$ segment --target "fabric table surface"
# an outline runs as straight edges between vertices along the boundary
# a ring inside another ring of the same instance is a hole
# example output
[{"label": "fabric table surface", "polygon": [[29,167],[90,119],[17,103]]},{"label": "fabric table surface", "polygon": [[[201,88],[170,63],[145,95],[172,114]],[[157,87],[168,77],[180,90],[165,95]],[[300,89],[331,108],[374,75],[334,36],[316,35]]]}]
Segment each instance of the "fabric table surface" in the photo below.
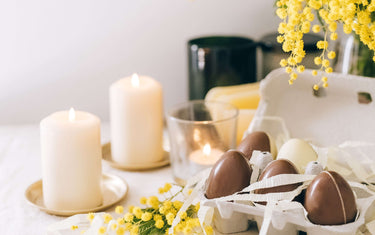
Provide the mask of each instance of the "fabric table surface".
[{"label": "fabric table surface", "polygon": [[[16,235],[20,234],[37,235],[45,234],[48,226],[66,218],[58,216],[50,215],[28,204],[24,195],[28,186],[41,179],[41,165],[40,146],[39,125],[23,125],[21,126],[0,126],[0,222],[1,234],[9,234]],[[116,175],[121,177],[127,182],[129,189],[125,199],[118,203],[126,208],[130,205],[139,205],[139,200],[142,196],[146,196],[156,195],[159,187],[163,186],[167,182],[173,182],[172,172],[169,166],[147,171],[124,171],[113,168],[103,161],[102,167],[103,173]],[[109,142],[109,124],[102,124],[102,143]],[[106,212],[113,213],[116,206],[114,206],[106,210]]]}]

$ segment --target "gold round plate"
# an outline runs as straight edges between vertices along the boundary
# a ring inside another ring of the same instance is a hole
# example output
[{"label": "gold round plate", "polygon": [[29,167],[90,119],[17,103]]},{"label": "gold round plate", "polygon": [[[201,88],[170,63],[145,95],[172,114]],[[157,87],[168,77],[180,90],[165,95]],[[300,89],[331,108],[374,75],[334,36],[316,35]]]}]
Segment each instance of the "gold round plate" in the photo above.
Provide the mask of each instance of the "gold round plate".
[{"label": "gold round plate", "polygon": [[102,145],[102,150],[103,160],[104,160],[111,166],[119,169],[131,171],[142,170],[148,170],[165,166],[170,164],[169,156],[168,152],[164,150],[164,159],[158,162],[148,163],[139,164],[133,165],[122,165],[119,163],[113,161],[111,153],[111,144],[109,143],[105,143],[107,144]]},{"label": "gold round plate", "polygon": [[108,174],[102,174],[102,188],[103,204],[97,207],[87,209],[77,210],[55,210],[49,209],[45,207],[43,198],[43,194],[42,179],[32,184],[26,189],[25,194],[26,199],[28,203],[37,208],[50,214],[62,216],[68,216],[85,213],[94,212],[106,209],[121,201],[126,195],[128,191],[128,186],[126,182],[121,178],[117,176]]}]

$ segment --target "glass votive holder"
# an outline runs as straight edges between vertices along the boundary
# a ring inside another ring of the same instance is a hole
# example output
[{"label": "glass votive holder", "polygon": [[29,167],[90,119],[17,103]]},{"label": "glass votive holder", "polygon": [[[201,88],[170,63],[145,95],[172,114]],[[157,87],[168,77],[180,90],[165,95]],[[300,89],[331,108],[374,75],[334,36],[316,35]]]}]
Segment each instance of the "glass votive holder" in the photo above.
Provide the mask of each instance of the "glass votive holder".
[{"label": "glass votive holder", "polygon": [[196,100],[176,105],[167,112],[167,121],[170,143],[170,157],[172,170],[175,181],[183,186],[187,179],[204,169],[211,166],[221,157],[223,153],[230,149],[235,148],[236,144],[236,136],[238,109],[234,106],[230,104],[218,102],[209,102],[202,100]]}]

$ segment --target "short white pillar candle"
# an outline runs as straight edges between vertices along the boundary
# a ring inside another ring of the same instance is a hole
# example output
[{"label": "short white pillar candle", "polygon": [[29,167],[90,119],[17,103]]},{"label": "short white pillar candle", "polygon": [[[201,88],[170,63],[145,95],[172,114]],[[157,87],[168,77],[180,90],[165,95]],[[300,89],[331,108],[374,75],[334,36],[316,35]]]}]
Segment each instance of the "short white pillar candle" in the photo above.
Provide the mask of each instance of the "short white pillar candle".
[{"label": "short white pillar candle", "polygon": [[50,209],[57,210],[76,210],[93,208],[102,204],[101,177],[102,177],[101,168],[100,119],[90,113],[72,110],[68,111],[62,111],[53,113],[42,120],[40,124],[41,144],[42,168],[43,195],[45,206]]},{"label": "short white pillar candle", "polygon": [[160,83],[150,77],[133,74],[133,76],[121,79],[112,84],[110,88],[110,115],[111,137],[111,151],[113,161],[123,165],[140,165],[144,163],[148,163],[157,162],[163,160],[162,138],[163,132],[163,112],[162,87]]}]

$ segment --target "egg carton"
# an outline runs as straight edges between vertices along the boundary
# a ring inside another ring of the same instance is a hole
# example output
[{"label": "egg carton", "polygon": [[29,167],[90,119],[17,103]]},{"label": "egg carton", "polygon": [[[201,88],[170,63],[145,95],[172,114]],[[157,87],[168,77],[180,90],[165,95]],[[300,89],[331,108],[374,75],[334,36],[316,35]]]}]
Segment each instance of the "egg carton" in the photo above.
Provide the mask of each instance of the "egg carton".
[{"label": "egg carton", "polygon": [[[252,234],[259,229],[264,229],[264,234],[290,235],[302,232],[313,235],[323,235],[334,234],[343,235],[356,234],[361,230],[366,230],[365,223],[370,219],[368,217],[375,208],[375,196],[357,199],[357,203],[358,213],[355,221],[342,225],[335,225],[325,226],[313,224],[308,220],[306,211],[300,203],[298,207],[296,202],[283,202],[281,207],[275,206],[267,216],[265,214],[268,206],[256,204],[246,204],[235,202],[228,202],[212,200],[206,200],[201,203],[202,206],[206,206],[214,208],[214,218],[213,222],[217,231],[223,234],[230,234],[243,232],[240,234]],[[291,204],[292,209],[288,209],[288,204]],[[269,220],[265,223],[266,216]],[[265,226],[267,228],[261,228]]]},{"label": "egg carton", "polygon": [[[372,124],[375,119],[375,79],[351,75],[346,75],[334,73],[328,75],[329,88],[320,88],[319,91],[314,91],[312,87],[319,81],[319,77],[315,77],[311,75],[311,70],[307,70],[299,75],[299,77],[292,86],[288,84],[289,75],[282,69],[277,69],[270,73],[260,84],[260,91],[261,99],[258,108],[250,125],[245,135],[254,131],[260,130],[266,132],[275,138],[278,149],[288,137],[297,138],[307,140],[317,146],[337,146],[349,140],[375,143],[375,126]],[[273,117],[271,120],[263,117]]]},{"label": "egg carton", "polygon": [[[375,232],[374,226],[371,230],[370,224],[374,223],[375,201],[375,192],[371,191],[366,185],[360,183],[349,181],[351,187],[356,196],[357,214],[354,221],[343,225],[334,225],[326,226],[314,224],[310,222],[307,216],[307,212],[301,203],[290,199],[297,197],[301,192],[315,176],[313,175],[290,174],[288,175],[279,175],[252,184],[241,192],[236,194],[220,198],[208,199],[204,198],[204,190],[201,194],[202,201],[200,205],[204,208],[210,208],[214,215],[213,222],[217,231],[221,234],[231,234],[235,233],[248,234],[253,234],[259,230],[261,234],[299,234],[303,232],[314,235],[329,234],[337,234],[341,235],[352,234],[361,234],[360,231],[370,231]],[[289,184],[296,180],[304,181],[306,183],[291,192],[280,193],[276,195],[243,194],[243,192],[252,191],[257,188],[272,187]],[[276,197],[287,199],[276,202],[272,200],[265,206],[252,201],[264,201]]]},{"label": "egg carton", "polygon": [[[260,87],[261,100],[256,114],[245,135],[257,131],[263,131],[271,135],[275,140],[278,150],[284,142],[292,137],[307,140],[318,150],[319,160],[327,167],[327,159],[322,152],[327,152],[331,146],[352,146],[361,153],[356,156],[355,162],[337,156],[336,170],[348,179],[350,173],[356,173],[353,178],[361,182],[369,182],[369,178],[375,167],[375,157],[372,153],[374,148],[365,148],[375,143],[375,127],[372,122],[375,118],[375,103],[372,98],[375,97],[375,79],[334,73],[329,75],[329,88],[314,91],[313,86],[319,81],[319,77],[311,76],[311,70],[307,70],[299,75],[298,79],[291,87],[288,83],[289,76],[282,68],[272,72],[261,82]],[[219,232],[225,234],[243,232],[253,234],[254,226],[249,231],[249,222],[253,221],[263,234],[297,234],[301,231],[311,234],[355,234],[359,231],[366,230],[366,223],[370,221],[369,214],[375,210],[374,197],[372,193],[365,193],[357,188],[353,188],[357,195],[357,203],[358,213],[355,221],[344,225],[324,226],[313,224],[308,220],[306,211],[301,204],[290,209],[283,201],[283,208],[277,205],[271,208],[249,202],[246,204],[242,203],[213,200],[204,200],[201,205],[214,208],[214,225]],[[339,165],[354,165],[353,169],[339,168]],[[267,232],[261,230],[263,225]]]}]

